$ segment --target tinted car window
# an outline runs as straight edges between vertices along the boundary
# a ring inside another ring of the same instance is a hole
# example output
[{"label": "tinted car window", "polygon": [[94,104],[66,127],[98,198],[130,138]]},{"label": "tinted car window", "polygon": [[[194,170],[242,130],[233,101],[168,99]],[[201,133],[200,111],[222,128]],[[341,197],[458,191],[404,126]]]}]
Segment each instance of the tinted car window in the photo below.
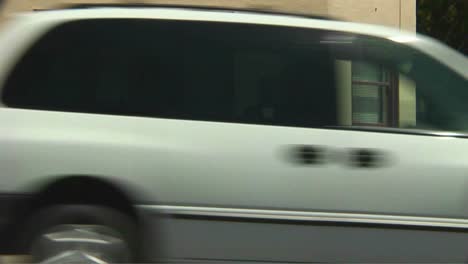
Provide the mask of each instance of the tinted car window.
[{"label": "tinted car window", "polygon": [[10,107],[92,113],[230,122],[309,127],[317,127],[336,124],[336,98],[334,62],[327,46],[320,42],[324,32],[307,29],[228,23],[215,23],[184,21],[108,19],[72,22],[62,25],[48,33],[24,56],[7,81],[2,100]]},{"label": "tinted car window", "polygon": [[338,41],[330,45],[331,53],[337,62],[336,67],[338,110],[338,123],[342,126],[377,126],[403,128],[409,132],[413,129],[422,130],[457,131],[468,132],[468,81],[441,63],[429,56],[408,46],[388,40],[365,36],[354,36],[345,43]]},{"label": "tinted car window", "polygon": [[306,127],[326,127],[330,126],[353,127],[372,126],[420,130],[468,131],[468,90],[467,80],[432,58],[405,45],[384,39],[354,34],[301,28],[229,23],[132,19],[98,19],[72,22],[59,26],[48,33],[23,57],[6,82],[3,99],[9,107],[120,115]]}]

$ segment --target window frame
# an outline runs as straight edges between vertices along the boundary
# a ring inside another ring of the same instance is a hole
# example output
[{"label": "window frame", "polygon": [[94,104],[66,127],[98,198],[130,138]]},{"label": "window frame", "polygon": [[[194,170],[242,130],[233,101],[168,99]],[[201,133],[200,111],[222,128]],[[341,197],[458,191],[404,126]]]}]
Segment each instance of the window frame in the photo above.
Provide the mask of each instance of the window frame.
[{"label": "window frame", "polygon": [[[352,126],[365,126],[388,127],[398,127],[399,113],[399,82],[398,73],[391,70],[388,70],[389,77],[387,82],[364,80],[357,80],[352,77],[351,80],[351,89],[353,89],[353,85],[357,84],[358,85],[372,86],[385,87],[386,99],[386,105],[385,110],[382,108],[383,111],[386,111],[387,115],[383,122],[373,123],[356,122],[352,118]],[[353,114],[353,100],[351,100],[351,111]]]}]

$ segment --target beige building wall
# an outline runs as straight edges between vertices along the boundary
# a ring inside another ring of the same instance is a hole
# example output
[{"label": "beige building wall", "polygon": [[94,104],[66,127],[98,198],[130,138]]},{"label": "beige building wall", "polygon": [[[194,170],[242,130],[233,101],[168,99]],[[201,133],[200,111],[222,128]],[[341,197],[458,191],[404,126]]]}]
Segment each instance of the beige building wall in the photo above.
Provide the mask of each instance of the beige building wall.
[{"label": "beige building wall", "polygon": [[416,0],[136,0],[32,0],[6,0],[3,8],[0,13],[4,17],[14,13],[39,9],[54,8],[71,4],[88,3],[158,3],[178,5],[194,5],[238,8],[255,9],[264,9],[301,14],[305,14],[325,16],[329,16],[349,21],[377,24],[415,31],[416,19]]},{"label": "beige building wall", "polygon": [[399,27],[399,0],[349,0],[328,0],[328,6],[329,14],[332,16],[338,17],[346,20],[365,23],[377,24],[394,27]]},{"label": "beige building wall", "polygon": [[24,11],[29,11],[35,9],[44,9],[76,4],[91,3],[141,3],[160,4],[183,5],[189,5],[238,8],[275,10],[285,12],[289,12],[303,14],[311,14],[311,13],[323,15],[327,15],[327,0],[136,0],[55,0],[7,0],[1,13],[4,15]]},{"label": "beige building wall", "polygon": [[399,0],[400,2],[400,12],[401,10],[400,19],[400,28],[406,30],[416,32],[416,1],[414,0]]},{"label": "beige building wall", "polygon": [[416,29],[416,0],[328,0],[328,15],[350,21],[363,23],[376,24],[399,28],[406,30],[415,31]]}]

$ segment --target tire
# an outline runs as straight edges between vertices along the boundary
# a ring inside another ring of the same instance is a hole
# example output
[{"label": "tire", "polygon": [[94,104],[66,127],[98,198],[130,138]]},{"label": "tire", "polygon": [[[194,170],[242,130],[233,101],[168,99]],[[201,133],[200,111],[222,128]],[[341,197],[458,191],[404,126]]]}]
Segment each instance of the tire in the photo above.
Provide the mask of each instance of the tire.
[{"label": "tire", "polygon": [[102,261],[115,263],[132,262],[138,261],[139,242],[138,235],[138,227],[131,217],[111,208],[91,205],[57,205],[42,209],[32,214],[26,222],[22,237],[22,244],[28,251],[34,262],[54,263],[79,262],[97,263]]}]

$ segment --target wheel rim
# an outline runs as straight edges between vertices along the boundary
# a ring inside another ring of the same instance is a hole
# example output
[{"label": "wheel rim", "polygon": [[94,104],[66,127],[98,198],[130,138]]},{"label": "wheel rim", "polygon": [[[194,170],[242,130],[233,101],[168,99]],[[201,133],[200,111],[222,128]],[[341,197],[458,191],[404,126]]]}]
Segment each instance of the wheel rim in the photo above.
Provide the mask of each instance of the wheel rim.
[{"label": "wheel rim", "polygon": [[31,254],[34,260],[49,264],[56,263],[98,263],[100,264],[114,262],[126,262],[130,261],[130,252],[127,244],[119,233],[106,226],[94,225],[60,225],[49,229],[33,241],[31,248]]}]

